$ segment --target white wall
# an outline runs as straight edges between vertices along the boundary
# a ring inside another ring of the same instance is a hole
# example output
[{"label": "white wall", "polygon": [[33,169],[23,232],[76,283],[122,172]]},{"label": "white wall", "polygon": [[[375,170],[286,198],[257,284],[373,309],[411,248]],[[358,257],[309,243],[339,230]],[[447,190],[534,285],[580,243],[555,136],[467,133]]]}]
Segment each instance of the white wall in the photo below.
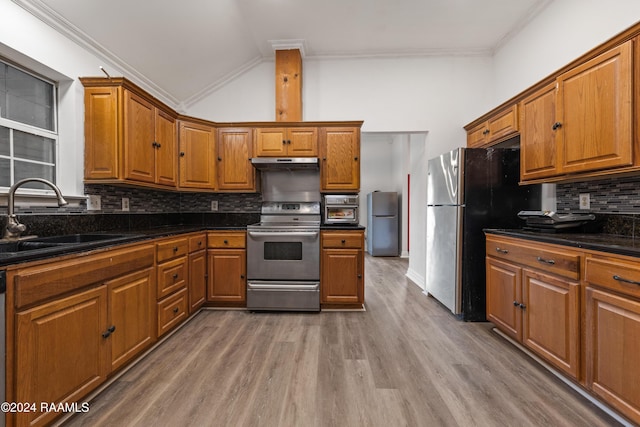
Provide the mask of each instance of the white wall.
[{"label": "white wall", "polygon": [[[496,53],[494,60],[495,97],[489,109],[494,107],[519,93],[555,71],[581,56],[593,48],[633,25],[640,20],[640,0],[555,0]],[[477,111],[478,116],[487,111]]]}]

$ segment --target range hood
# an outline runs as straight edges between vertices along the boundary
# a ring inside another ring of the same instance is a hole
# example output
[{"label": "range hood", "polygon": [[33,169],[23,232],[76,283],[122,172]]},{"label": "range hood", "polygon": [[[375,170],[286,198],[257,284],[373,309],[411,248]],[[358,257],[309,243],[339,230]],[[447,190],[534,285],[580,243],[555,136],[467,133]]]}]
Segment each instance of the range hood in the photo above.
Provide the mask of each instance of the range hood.
[{"label": "range hood", "polygon": [[261,170],[295,170],[299,169],[308,170],[319,169],[319,158],[307,158],[303,157],[295,158],[259,157],[255,158],[251,158],[251,162],[256,169]]}]

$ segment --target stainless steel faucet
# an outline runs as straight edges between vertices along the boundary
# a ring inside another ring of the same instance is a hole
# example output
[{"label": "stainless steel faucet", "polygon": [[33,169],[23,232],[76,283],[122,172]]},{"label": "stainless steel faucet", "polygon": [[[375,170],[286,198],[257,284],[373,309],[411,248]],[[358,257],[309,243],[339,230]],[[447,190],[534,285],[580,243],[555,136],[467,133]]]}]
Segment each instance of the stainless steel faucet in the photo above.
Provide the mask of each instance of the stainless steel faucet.
[{"label": "stainless steel faucet", "polygon": [[14,183],[10,188],[8,194],[8,201],[7,212],[8,218],[3,240],[4,239],[9,240],[15,240],[19,239],[22,233],[26,230],[26,226],[19,222],[15,214],[15,207],[14,205],[15,193],[18,188],[24,184],[30,182],[39,182],[51,187],[56,194],[59,206],[64,206],[69,203],[64,198],[60,190],[56,185],[49,181],[41,178],[27,178]]}]

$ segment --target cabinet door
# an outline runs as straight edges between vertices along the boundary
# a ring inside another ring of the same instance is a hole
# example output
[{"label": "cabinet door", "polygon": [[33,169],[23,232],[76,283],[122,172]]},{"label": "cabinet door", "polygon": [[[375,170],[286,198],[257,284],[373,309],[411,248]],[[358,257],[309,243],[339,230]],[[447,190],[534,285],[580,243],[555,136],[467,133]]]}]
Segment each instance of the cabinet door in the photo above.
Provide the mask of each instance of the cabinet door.
[{"label": "cabinet door", "polygon": [[216,188],[215,157],[215,148],[214,129],[208,126],[186,122],[180,122],[180,136],[179,134],[180,146],[179,160],[180,168],[180,178],[179,187],[184,188],[210,189],[212,190]]},{"label": "cabinet door", "polygon": [[285,128],[259,128],[255,130],[256,146],[256,151],[255,156],[260,157],[284,157],[287,153],[287,147],[286,132]]},{"label": "cabinet door", "polygon": [[155,110],[152,104],[137,95],[125,90],[124,93],[124,152],[124,169],[125,179],[154,183],[155,181],[155,133],[154,120]]},{"label": "cabinet door", "polygon": [[525,306],[523,310],[523,343],[561,370],[579,380],[580,336],[580,325],[579,284],[563,280],[547,275],[525,269],[523,276],[523,302]]},{"label": "cabinet door", "polygon": [[111,349],[111,370],[115,370],[122,366],[139,354],[153,342],[155,327],[154,323],[155,317],[153,310],[155,306],[155,289],[153,269],[151,268],[142,271],[133,273],[105,283],[108,289],[109,301],[108,312],[109,326],[115,328],[108,338]]},{"label": "cabinet door", "polygon": [[321,154],[321,191],[358,191],[360,184],[360,132],[358,128],[347,127],[345,128],[321,128],[320,146]]},{"label": "cabinet door", "polygon": [[499,139],[507,137],[516,133],[519,127],[518,114],[518,106],[517,104],[494,115],[488,120],[487,125],[489,132],[489,142],[493,142]]},{"label": "cabinet door", "polygon": [[288,130],[287,141],[287,154],[291,157],[318,157],[318,132],[317,128],[310,127],[308,128],[291,128]]},{"label": "cabinet door", "polygon": [[[71,403],[81,401],[82,397],[102,383],[105,379],[109,368],[108,353],[108,341],[101,336],[107,327],[107,287],[102,286],[26,310],[16,314],[15,355],[15,402],[35,402],[38,410],[40,402]],[[60,414],[56,413],[25,412],[15,414],[16,425],[45,425]]]},{"label": "cabinet door", "polygon": [[156,108],[155,111],[155,125],[156,159],[156,183],[163,185],[176,186],[177,182],[177,171],[178,167],[177,162],[176,120],[172,117],[164,112]]},{"label": "cabinet door", "polygon": [[84,101],[85,107],[85,160],[84,175],[85,179],[115,179],[119,177],[120,158],[119,153],[120,133],[120,115],[118,99],[118,88],[112,87],[92,87],[85,89]]},{"label": "cabinet door", "polygon": [[487,258],[486,265],[486,305],[487,319],[492,322],[502,331],[518,341],[522,341],[522,309],[518,306],[522,301],[522,271],[520,267],[507,263],[502,262],[491,258]]},{"label": "cabinet door", "polygon": [[189,255],[189,282],[188,286],[189,292],[189,313],[192,314],[196,312],[204,303],[206,299],[206,274],[207,276],[206,253],[205,249]]},{"label": "cabinet door", "polygon": [[472,148],[476,148],[484,146],[487,142],[488,138],[489,130],[486,123],[482,123],[482,124],[475,127],[467,132],[467,147]]},{"label": "cabinet door", "polygon": [[633,72],[632,41],[629,41],[569,71],[558,78],[558,91],[557,117],[561,126],[557,135],[557,143],[562,149],[562,172],[569,173],[624,166],[632,164],[633,133],[632,102]]},{"label": "cabinet door", "polygon": [[556,110],[556,83],[554,82],[521,101],[521,125],[520,138],[521,160],[521,181],[558,175],[560,173],[558,162],[558,149],[556,143],[556,134],[559,130],[554,129]]},{"label": "cabinet door", "polygon": [[251,145],[252,147],[251,129],[220,129],[219,133],[218,148],[218,187],[220,190],[255,191],[256,187],[255,182],[255,168],[251,165],[250,160],[252,153]]},{"label": "cabinet door", "polygon": [[590,287],[586,287],[586,342],[587,386],[597,395],[636,423],[640,423],[640,365],[637,360],[640,349],[640,301]]},{"label": "cabinet door", "polygon": [[220,250],[209,250],[208,257],[208,301],[227,303],[233,303],[236,305],[246,304],[246,250],[222,249]]},{"label": "cabinet door", "polygon": [[321,272],[321,302],[332,304],[362,304],[364,301],[362,251],[354,249],[322,249]]}]

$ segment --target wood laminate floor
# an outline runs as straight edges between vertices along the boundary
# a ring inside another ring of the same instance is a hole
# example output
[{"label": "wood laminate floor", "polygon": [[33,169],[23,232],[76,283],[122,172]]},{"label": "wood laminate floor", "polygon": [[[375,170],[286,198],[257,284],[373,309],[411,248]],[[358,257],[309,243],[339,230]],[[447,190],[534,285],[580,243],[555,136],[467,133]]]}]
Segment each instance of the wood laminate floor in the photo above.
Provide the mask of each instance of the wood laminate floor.
[{"label": "wood laminate floor", "polygon": [[405,277],[407,261],[399,258],[374,258],[366,256],[366,312],[322,312],[318,314],[282,313],[252,313],[245,311],[203,311],[93,400],[88,413],[75,416],[66,424],[70,426],[467,426],[610,426],[617,423],[492,331],[490,323],[466,323],[457,320],[433,299],[426,296]]}]

